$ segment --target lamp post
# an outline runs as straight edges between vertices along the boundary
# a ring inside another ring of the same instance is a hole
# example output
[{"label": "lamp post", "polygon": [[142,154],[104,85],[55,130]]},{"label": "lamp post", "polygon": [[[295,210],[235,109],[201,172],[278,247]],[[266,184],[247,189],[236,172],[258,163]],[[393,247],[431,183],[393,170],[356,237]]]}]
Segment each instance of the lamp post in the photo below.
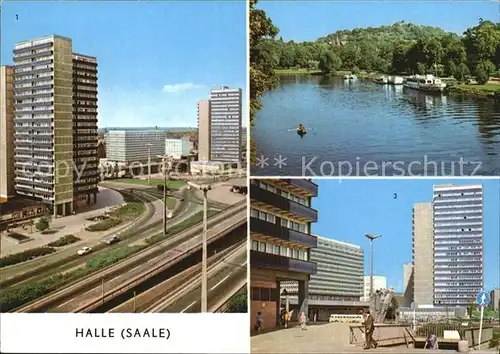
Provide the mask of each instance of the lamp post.
[{"label": "lamp post", "polygon": [[364,235],[370,240],[370,291],[369,295],[371,299],[371,297],[373,293],[373,241],[378,238],[382,237],[382,235],[376,235],[368,234],[368,233]]},{"label": "lamp post", "polygon": [[211,184],[199,185],[192,182],[188,182],[189,185],[202,191],[204,196],[203,209],[203,225],[202,258],[202,265],[201,304],[201,312],[207,312],[207,219],[208,199],[207,195],[209,190],[211,190]]},{"label": "lamp post", "polygon": [[172,164],[172,157],[167,155],[163,156],[158,154],[157,158],[162,158],[163,164],[163,174],[164,178],[163,191],[163,201],[164,205],[163,214],[163,234],[166,235],[167,233],[167,180],[168,180],[170,176],[170,172]]},{"label": "lamp post", "polygon": [[152,144],[149,143],[145,145],[148,147],[148,183],[150,186],[151,182],[151,148]]}]

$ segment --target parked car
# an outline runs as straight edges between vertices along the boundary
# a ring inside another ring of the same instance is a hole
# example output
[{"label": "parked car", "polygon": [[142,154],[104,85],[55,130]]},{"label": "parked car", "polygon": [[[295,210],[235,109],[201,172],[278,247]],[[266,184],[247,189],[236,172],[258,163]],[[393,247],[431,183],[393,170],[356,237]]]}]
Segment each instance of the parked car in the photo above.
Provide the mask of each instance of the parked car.
[{"label": "parked car", "polygon": [[77,251],[77,254],[81,256],[85,255],[90,253],[92,249],[89,247],[82,247],[81,249]]},{"label": "parked car", "polygon": [[167,214],[167,218],[169,219],[173,218],[173,214],[174,213],[170,212]]},{"label": "parked car", "polygon": [[119,242],[119,240],[120,240],[118,236],[113,236],[103,239],[103,242],[109,245],[113,244],[117,242]]}]

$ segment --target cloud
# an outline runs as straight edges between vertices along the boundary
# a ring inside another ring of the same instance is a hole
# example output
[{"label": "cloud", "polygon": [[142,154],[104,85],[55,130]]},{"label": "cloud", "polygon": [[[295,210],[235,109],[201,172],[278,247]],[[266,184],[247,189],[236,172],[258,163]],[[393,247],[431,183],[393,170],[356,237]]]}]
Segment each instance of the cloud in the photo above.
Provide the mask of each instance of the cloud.
[{"label": "cloud", "polygon": [[164,85],[163,90],[165,92],[171,93],[175,93],[185,91],[196,89],[205,88],[205,85],[196,84],[192,83],[179,83],[177,84],[170,84]]}]

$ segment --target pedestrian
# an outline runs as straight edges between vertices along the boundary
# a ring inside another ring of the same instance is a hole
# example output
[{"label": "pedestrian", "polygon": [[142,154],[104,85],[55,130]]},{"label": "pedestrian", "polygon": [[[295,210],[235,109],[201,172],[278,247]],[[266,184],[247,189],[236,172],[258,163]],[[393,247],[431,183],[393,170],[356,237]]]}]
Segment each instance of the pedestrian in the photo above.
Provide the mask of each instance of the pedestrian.
[{"label": "pedestrian", "polygon": [[306,323],[307,322],[307,318],[305,312],[301,312],[300,318],[301,328],[303,330],[307,330]]},{"label": "pedestrian", "polygon": [[262,313],[260,312],[258,312],[256,320],[255,329],[258,334],[262,329],[263,327],[263,320]]},{"label": "pedestrian", "polygon": [[428,336],[426,343],[424,347],[424,349],[427,347],[429,347],[429,349],[438,349],[438,345],[437,336],[433,334],[432,334]]},{"label": "pedestrian", "polygon": [[366,310],[364,314],[365,314],[365,319],[364,323],[365,329],[365,345],[363,349],[377,348],[378,344],[373,338],[373,333],[375,328],[374,325],[374,319],[371,314],[369,310]]},{"label": "pedestrian", "polygon": [[288,324],[290,317],[290,315],[288,311],[285,311],[284,314],[284,320],[285,328],[289,327],[288,326]]}]

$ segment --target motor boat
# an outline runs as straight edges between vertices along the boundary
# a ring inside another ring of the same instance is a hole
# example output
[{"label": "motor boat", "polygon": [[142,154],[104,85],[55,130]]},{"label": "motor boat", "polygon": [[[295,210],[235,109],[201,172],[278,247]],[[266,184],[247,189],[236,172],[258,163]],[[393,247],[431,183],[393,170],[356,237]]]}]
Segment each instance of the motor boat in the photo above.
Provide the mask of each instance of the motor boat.
[{"label": "motor boat", "polygon": [[435,77],[432,75],[413,75],[406,78],[404,85],[406,87],[423,91],[432,92],[442,92],[446,86],[446,84],[442,82],[440,78]]}]

